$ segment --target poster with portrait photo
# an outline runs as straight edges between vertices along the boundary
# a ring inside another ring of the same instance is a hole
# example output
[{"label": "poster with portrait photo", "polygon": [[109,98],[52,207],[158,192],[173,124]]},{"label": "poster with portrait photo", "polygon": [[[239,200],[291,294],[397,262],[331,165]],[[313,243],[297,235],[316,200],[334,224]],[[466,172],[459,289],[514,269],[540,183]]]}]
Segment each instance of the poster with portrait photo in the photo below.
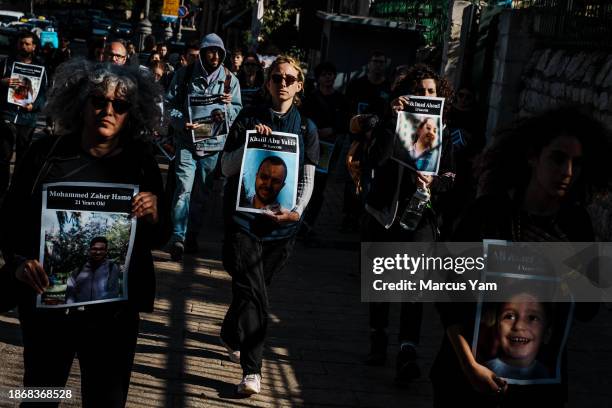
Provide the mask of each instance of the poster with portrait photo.
[{"label": "poster with portrait photo", "polygon": [[40,90],[45,70],[44,66],[14,62],[12,67],[10,79],[20,79],[20,85],[8,88],[7,99],[8,102],[16,105],[23,106],[34,103]]},{"label": "poster with portrait photo", "polygon": [[404,111],[398,111],[392,158],[405,166],[428,175],[434,175],[438,173],[442,150],[443,123],[442,119],[444,106],[444,98],[415,96],[407,95],[408,105]]},{"label": "poster with portrait photo", "polygon": [[227,135],[229,128],[226,105],[221,100],[222,95],[188,95],[188,104],[189,122],[200,125],[191,131],[193,143],[197,143],[214,138],[222,139]]},{"label": "poster with portrait photo", "polygon": [[335,145],[334,143],[319,141],[320,151],[320,155],[319,162],[316,167],[316,171],[322,173],[327,174],[329,171],[330,164]]},{"label": "poster with portrait photo", "polygon": [[132,200],[139,190],[137,185],[125,184],[70,182],[43,184],[39,260],[48,277],[49,287],[37,299],[37,308],[59,308],[126,300],[128,296],[127,287],[127,276],[136,230],[136,218],[131,216]]},{"label": "poster with portrait photo", "polygon": [[508,384],[524,385],[561,383],[562,354],[566,344],[573,316],[574,304],[569,293],[565,301],[557,302],[550,301],[559,290],[559,280],[549,274],[547,264],[529,256],[519,257],[513,243],[492,242],[488,244],[485,250],[486,267],[481,280],[497,284],[497,288],[503,288],[503,299],[499,299],[500,293],[496,294],[496,301],[487,300],[487,296],[481,296],[477,305],[472,347],[472,351],[478,363],[492,370],[497,376],[506,380]]},{"label": "poster with portrait photo", "polygon": [[262,135],[251,129],[246,135],[247,139],[241,167],[236,205],[236,210],[255,213],[278,212],[282,209],[290,210],[295,207],[297,198],[299,155],[298,135],[280,132],[273,132],[267,136]]}]

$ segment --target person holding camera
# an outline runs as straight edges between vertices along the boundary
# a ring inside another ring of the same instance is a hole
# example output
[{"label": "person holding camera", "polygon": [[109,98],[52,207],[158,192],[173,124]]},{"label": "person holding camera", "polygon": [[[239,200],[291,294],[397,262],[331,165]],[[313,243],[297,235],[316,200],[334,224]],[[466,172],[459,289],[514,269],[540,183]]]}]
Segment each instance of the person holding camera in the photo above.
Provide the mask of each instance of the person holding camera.
[{"label": "person holding camera", "polygon": [[[453,144],[450,137],[443,137],[440,168],[437,176],[427,175],[410,169],[391,159],[396,126],[397,112],[404,110],[408,102],[407,95],[452,98],[453,93],[447,81],[426,65],[418,64],[411,68],[397,84],[391,106],[384,119],[371,130],[365,132],[365,137],[370,140],[365,156],[373,174],[365,204],[367,215],[363,225],[362,241],[375,242],[433,242],[439,239],[439,218],[436,212],[436,204],[440,196],[444,195],[452,186],[454,175]],[[416,362],[423,308],[422,303],[402,303],[399,338],[400,348],[396,361],[396,381],[404,383],[420,376],[420,370]],[[388,339],[386,331],[388,325],[389,303],[370,303],[371,351],[366,361],[369,365],[385,365]],[[420,192],[425,192],[423,199],[426,204],[421,217],[410,225],[404,224],[404,212],[410,210],[411,201]]]}]

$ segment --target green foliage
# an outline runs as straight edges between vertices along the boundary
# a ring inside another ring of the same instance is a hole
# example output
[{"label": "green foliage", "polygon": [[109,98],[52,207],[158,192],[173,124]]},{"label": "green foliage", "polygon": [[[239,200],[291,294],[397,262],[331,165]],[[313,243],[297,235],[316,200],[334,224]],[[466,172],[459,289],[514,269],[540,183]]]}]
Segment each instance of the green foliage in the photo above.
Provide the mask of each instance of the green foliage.
[{"label": "green foliage", "polygon": [[[260,35],[266,40],[278,30],[286,24],[293,20],[296,16],[299,10],[298,8],[292,8],[287,6],[287,0],[272,0],[265,8],[264,16],[263,16]],[[257,1],[255,0],[249,0],[249,6],[252,7],[256,5]]]},{"label": "green foliage", "polygon": [[76,212],[56,211],[59,228],[57,233],[47,233],[45,237],[45,269],[49,275],[55,275],[60,282],[64,283],[72,271],[83,266],[87,260],[90,240],[97,236],[105,236],[109,242],[108,253],[108,258],[119,264],[123,264],[127,253],[131,228],[131,222],[120,218],[113,220],[109,226],[107,222],[90,222],[84,225],[82,219],[82,213]]}]

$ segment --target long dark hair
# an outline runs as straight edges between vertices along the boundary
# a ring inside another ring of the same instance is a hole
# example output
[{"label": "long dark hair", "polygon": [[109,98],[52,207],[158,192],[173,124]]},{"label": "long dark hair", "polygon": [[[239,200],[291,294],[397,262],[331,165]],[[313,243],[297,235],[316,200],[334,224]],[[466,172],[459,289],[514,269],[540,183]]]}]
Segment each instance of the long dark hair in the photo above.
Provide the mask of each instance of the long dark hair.
[{"label": "long dark hair", "polygon": [[607,187],[612,175],[612,161],[609,156],[612,145],[608,129],[599,121],[576,106],[566,106],[547,111],[532,117],[520,120],[496,133],[492,142],[476,160],[475,170],[479,186],[479,195],[503,193],[513,190],[520,192],[526,188],[531,176],[531,170],[528,162],[530,158],[539,155],[544,148],[560,135],[568,135],[577,138],[582,145],[583,155],[581,174],[570,191],[570,197],[575,202],[584,200],[590,195]]}]

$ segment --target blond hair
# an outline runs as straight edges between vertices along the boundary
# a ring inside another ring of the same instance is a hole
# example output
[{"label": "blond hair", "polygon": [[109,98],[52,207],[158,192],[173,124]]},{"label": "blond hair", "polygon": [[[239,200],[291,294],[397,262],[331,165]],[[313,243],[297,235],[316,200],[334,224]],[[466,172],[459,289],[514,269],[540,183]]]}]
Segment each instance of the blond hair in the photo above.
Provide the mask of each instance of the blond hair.
[{"label": "blond hair", "polygon": [[[297,78],[298,82],[302,83],[302,92],[304,89],[304,85],[305,77],[304,72],[298,60],[290,56],[286,55],[279,55],[270,66],[268,72],[266,80],[266,85],[270,82],[272,73],[278,68],[278,66],[285,63],[290,65],[292,67],[297,71]],[[301,105],[301,100],[297,92],[294,97],[294,104]]]}]

